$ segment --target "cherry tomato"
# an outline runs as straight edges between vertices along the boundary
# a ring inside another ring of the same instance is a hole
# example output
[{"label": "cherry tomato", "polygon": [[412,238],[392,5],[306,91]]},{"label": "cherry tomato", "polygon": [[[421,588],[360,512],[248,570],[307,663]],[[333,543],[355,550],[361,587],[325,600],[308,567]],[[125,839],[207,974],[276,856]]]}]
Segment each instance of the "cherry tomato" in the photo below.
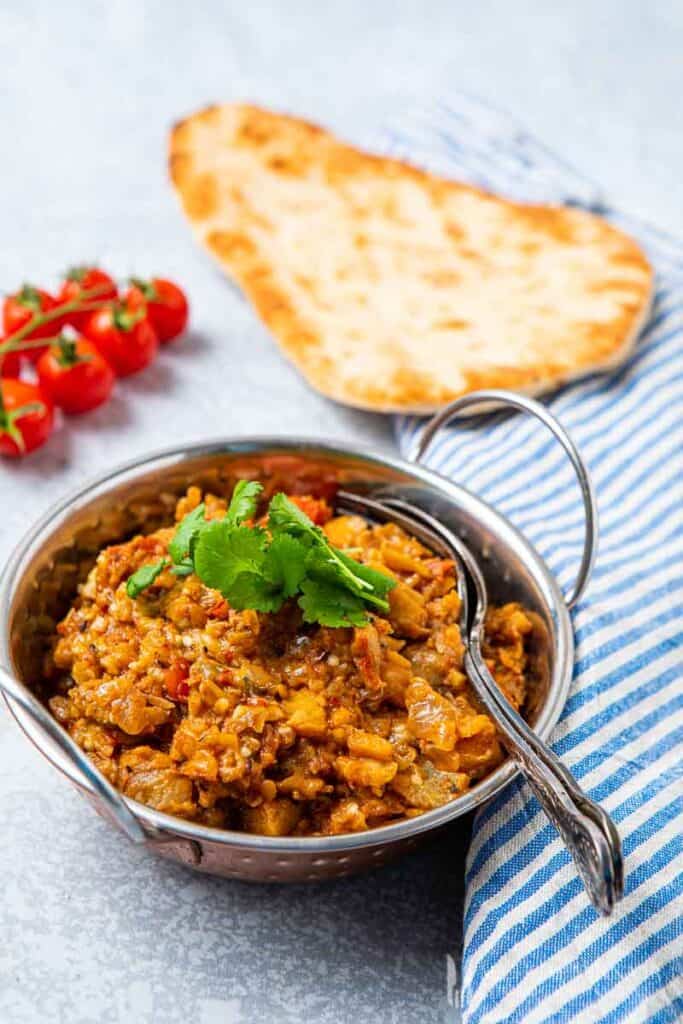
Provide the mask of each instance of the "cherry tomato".
[{"label": "cherry tomato", "polygon": [[84,333],[94,344],[102,356],[113,368],[117,376],[122,377],[134,374],[149,365],[156,357],[159,344],[157,334],[147,318],[143,308],[132,309],[125,303],[118,302],[91,314],[85,326]]},{"label": "cherry tomato", "polygon": [[42,355],[36,367],[41,388],[54,404],[70,414],[82,413],[93,409],[105,402],[111,395],[115,379],[114,371],[91,341],[80,337],[74,340],[61,336],[59,342],[50,346],[49,350]]},{"label": "cherry tomato", "polygon": [[189,315],[189,307],[187,299],[183,291],[171,281],[160,278],[154,278],[147,280],[132,277],[131,282],[132,286],[128,293],[127,298],[132,308],[139,308],[146,303],[148,317],[162,344],[174,339],[185,330]]},{"label": "cherry tomato", "polygon": [[[3,327],[6,335],[11,336],[24,327],[34,315],[51,311],[57,304],[56,300],[46,291],[25,283],[18,292],[5,298],[3,306]],[[33,340],[51,336],[57,333],[59,325],[58,320],[52,320],[36,328],[28,334],[24,340]],[[24,354],[34,363],[46,349],[39,347],[27,350]]]},{"label": "cherry tomato", "polygon": [[[16,378],[20,376],[21,363],[22,361],[20,352],[9,352],[0,358],[0,376],[6,378]],[[0,337],[0,346],[6,339]]]},{"label": "cherry tomato", "polygon": [[20,380],[2,379],[0,383],[0,454],[13,458],[27,454],[44,444],[52,432],[54,421],[53,407],[49,398],[36,386]]},{"label": "cherry tomato", "polygon": [[[107,301],[116,300],[118,293],[116,283],[110,275],[95,266],[80,266],[69,269],[61,286],[58,298],[60,304],[74,301],[80,298],[83,292],[97,291],[97,294],[92,296],[92,301]],[[91,314],[90,312],[73,312],[65,314],[62,322],[67,323],[79,330],[83,329]]]}]

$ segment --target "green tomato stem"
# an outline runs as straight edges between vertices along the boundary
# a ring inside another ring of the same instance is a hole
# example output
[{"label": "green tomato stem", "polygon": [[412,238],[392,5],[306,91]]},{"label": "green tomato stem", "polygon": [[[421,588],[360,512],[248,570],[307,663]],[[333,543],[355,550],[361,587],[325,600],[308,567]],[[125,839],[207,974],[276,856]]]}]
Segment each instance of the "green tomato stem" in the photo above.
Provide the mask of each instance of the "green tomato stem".
[{"label": "green tomato stem", "polygon": [[[108,286],[102,285],[95,288],[83,291],[78,298],[58,305],[49,311],[34,314],[26,324],[12,335],[10,340],[14,342],[22,341],[36,329],[44,325],[60,318],[66,313],[94,311],[107,306],[111,300],[105,300],[95,303],[89,301],[106,291]],[[4,350],[5,343],[0,346],[0,351]]]}]

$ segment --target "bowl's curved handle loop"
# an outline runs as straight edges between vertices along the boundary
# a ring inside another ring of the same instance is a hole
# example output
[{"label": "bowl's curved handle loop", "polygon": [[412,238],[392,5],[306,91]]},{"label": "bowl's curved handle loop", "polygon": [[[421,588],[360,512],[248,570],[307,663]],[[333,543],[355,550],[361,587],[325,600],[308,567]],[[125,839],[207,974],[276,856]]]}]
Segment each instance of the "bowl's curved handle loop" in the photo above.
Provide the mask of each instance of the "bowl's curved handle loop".
[{"label": "bowl's curved handle loop", "polygon": [[88,793],[95,795],[102,801],[113,820],[132,842],[143,843],[149,838],[143,827],[118,791],[93,764],[82,749],[77,745],[34,695],[5,669],[0,666],[0,691],[9,699],[19,705],[66,756],[75,770],[78,781]]},{"label": "bowl's curved handle loop", "polygon": [[573,441],[559,422],[543,405],[531,398],[503,390],[491,389],[469,393],[453,401],[429,420],[410,455],[412,461],[419,463],[424,457],[439,431],[448,425],[455,416],[474,406],[486,406],[481,412],[490,411],[491,407],[511,407],[531,415],[545,424],[567,453],[578,478],[584,504],[585,532],[582,558],[576,580],[570,594],[565,599],[570,610],[577,603],[584,592],[591,576],[597,550],[598,536],[598,519],[596,498],[587,467]]}]

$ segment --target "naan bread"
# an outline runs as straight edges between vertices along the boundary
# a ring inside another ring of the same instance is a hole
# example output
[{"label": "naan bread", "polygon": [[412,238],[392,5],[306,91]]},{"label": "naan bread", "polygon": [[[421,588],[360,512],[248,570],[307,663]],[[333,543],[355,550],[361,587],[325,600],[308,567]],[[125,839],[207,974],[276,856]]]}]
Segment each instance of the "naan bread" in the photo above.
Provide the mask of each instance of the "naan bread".
[{"label": "naan bread", "polygon": [[597,216],[574,209],[513,203],[472,187],[433,176],[403,162],[362,152],[308,122],[245,105],[213,106],[176,125],[170,137],[170,173],[185,210],[198,236],[245,292],[283,350],[316,389],[340,402],[377,411],[430,412],[467,391],[487,386],[536,393],[620,362],[632,347],[647,315],[652,291],[652,271],[641,249],[628,237]]}]

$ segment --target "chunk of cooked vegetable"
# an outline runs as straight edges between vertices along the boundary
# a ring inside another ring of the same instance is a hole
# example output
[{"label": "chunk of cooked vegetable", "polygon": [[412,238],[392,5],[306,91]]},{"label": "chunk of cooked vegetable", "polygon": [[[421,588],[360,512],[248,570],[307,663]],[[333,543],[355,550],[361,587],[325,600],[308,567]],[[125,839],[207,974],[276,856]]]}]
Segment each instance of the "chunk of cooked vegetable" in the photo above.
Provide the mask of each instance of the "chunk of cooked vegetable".
[{"label": "chunk of cooked vegetable", "polygon": [[253,808],[248,808],[244,811],[242,820],[245,831],[273,837],[289,835],[293,831],[301,816],[301,808],[292,801],[286,798],[277,798]]},{"label": "chunk of cooked vegetable", "polygon": [[310,738],[320,738],[324,736],[327,725],[327,721],[324,700],[321,696],[305,689],[296,692],[284,702],[284,707],[288,717],[287,721],[289,725],[298,735]]}]

